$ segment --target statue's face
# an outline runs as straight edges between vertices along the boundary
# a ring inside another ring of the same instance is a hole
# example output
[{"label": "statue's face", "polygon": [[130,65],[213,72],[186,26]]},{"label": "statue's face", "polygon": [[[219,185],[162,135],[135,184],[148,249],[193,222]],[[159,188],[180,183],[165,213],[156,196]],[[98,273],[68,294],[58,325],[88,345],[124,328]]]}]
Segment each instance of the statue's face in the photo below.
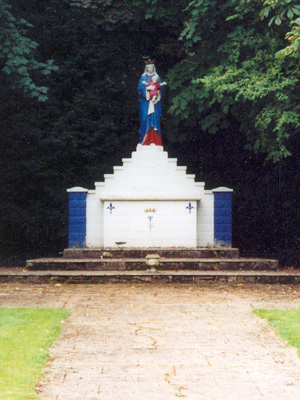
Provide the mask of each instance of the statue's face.
[{"label": "statue's face", "polygon": [[153,73],[154,71],[154,64],[148,64],[146,67],[147,72],[149,73]]}]

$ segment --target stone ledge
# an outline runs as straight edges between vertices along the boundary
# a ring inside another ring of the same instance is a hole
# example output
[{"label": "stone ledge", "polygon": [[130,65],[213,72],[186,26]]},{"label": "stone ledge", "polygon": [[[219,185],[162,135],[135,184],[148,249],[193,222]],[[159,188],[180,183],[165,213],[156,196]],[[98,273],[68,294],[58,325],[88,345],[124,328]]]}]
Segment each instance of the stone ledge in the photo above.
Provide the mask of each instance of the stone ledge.
[{"label": "stone ledge", "polygon": [[300,284],[300,271],[294,272],[279,271],[275,272],[239,271],[238,272],[226,271],[160,271],[155,272],[141,271],[57,271],[53,272],[49,271],[25,271],[23,270],[0,268],[0,283],[6,283],[10,282],[34,284],[40,284],[63,283],[69,284],[92,283],[123,283],[135,281],[139,282],[188,283],[200,283],[204,281],[227,283],[254,283],[273,284],[277,283],[284,284]]},{"label": "stone ledge", "polygon": [[104,259],[111,258],[144,258],[149,254],[158,254],[162,257],[169,258],[225,258],[239,258],[239,249],[222,247],[216,248],[211,247],[185,248],[183,247],[179,248],[160,248],[156,247],[144,248],[138,248],[134,247],[130,248],[122,247],[112,247],[110,248],[73,248],[65,249],[63,253],[63,258],[95,258],[93,259],[100,258]]},{"label": "stone ledge", "polygon": [[[136,259],[119,258],[113,259],[87,259],[81,258],[77,259],[65,258],[44,258],[32,260],[28,260],[26,267],[30,270],[77,270],[84,271],[129,270],[133,270],[138,271],[147,269],[149,265],[147,257]],[[269,271],[278,269],[278,261],[266,259],[224,259],[182,258],[177,259],[169,258],[159,258],[160,271],[169,270],[216,271],[231,270],[229,271],[246,270],[265,270]]]}]

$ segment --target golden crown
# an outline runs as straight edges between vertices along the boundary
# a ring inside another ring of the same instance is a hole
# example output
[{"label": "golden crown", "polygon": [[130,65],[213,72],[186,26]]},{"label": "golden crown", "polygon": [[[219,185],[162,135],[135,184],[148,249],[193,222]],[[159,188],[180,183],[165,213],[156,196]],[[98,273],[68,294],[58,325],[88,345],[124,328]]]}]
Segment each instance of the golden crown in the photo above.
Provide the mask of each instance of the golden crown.
[{"label": "golden crown", "polygon": [[155,62],[155,59],[152,59],[148,56],[142,56],[142,57],[144,61],[145,65],[152,64],[156,63]]},{"label": "golden crown", "polygon": [[152,213],[154,213],[158,210],[154,208],[148,208],[143,210],[145,211],[143,212],[148,213],[154,212]]}]

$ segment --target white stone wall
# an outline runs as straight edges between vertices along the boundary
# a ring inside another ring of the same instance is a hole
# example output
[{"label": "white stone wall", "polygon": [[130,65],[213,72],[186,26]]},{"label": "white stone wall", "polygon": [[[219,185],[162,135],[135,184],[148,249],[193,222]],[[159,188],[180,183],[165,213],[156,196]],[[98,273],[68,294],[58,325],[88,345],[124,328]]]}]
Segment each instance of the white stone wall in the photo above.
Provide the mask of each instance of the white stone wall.
[{"label": "white stone wall", "polygon": [[137,151],[132,153],[132,158],[127,159],[123,159],[123,166],[114,167],[114,173],[104,175],[105,182],[95,183],[97,196],[102,200],[183,200],[196,200],[200,199],[204,191],[204,183],[195,183],[195,176],[190,174],[186,174],[186,167],[177,166],[177,159],[168,158],[167,152],[164,152],[162,147],[153,145],[147,146],[137,145]]},{"label": "white stone wall", "polygon": [[87,200],[87,232],[86,243],[87,247],[116,247],[120,242],[129,247],[192,247],[212,245],[214,232],[213,203],[213,192],[205,191],[203,182],[195,182],[195,176],[186,173],[186,167],[177,166],[177,160],[169,158],[161,146],[144,146],[138,145],[131,158],[123,159],[123,165],[114,167],[114,173],[104,176],[104,182],[95,182],[95,191],[88,191]]},{"label": "white stone wall", "polygon": [[103,203],[96,196],[95,191],[88,191],[86,203],[87,208],[86,211],[86,247],[94,248],[97,247],[103,247],[104,241],[104,233],[103,228],[104,224],[103,207]]},{"label": "white stone wall", "polygon": [[196,247],[197,243],[197,237],[196,224],[197,216],[197,205],[196,201],[189,202],[184,201],[104,201],[104,247],[115,247],[120,242],[129,247]]},{"label": "white stone wall", "polygon": [[197,225],[197,247],[201,247],[212,246],[214,241],[214,196],[212,191],[205,190],[202,199],[198,202]]}]

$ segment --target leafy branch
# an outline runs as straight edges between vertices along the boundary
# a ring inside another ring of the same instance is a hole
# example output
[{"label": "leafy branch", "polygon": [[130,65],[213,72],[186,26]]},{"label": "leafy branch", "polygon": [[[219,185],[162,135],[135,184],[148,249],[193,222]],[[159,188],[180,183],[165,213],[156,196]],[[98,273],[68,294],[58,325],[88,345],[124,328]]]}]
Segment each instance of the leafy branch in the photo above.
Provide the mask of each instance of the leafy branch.
[{"label": "leafy branch", "polygon": [[11,12],[11,5],[4,0],[0,0],[0,61],[2,65],[2,72],[7,75],[10,86],[14,89],[22,89],[28,96],[37,98],[40,101],[45,101],[49,98],[47,96],[48,88],[44,86],[39,86],[35,84],[31,76],[31,71],[38,71],[44,75],[48,75],[53,71],[57,71],[58,67],[54,65],[53,59],[45,62],[38,62],[35,58],[35,53],[38,46],[38,43],[25,36],[26,32],[26,28],[32,27],[32,25],[22,18],[15,18]]}]

